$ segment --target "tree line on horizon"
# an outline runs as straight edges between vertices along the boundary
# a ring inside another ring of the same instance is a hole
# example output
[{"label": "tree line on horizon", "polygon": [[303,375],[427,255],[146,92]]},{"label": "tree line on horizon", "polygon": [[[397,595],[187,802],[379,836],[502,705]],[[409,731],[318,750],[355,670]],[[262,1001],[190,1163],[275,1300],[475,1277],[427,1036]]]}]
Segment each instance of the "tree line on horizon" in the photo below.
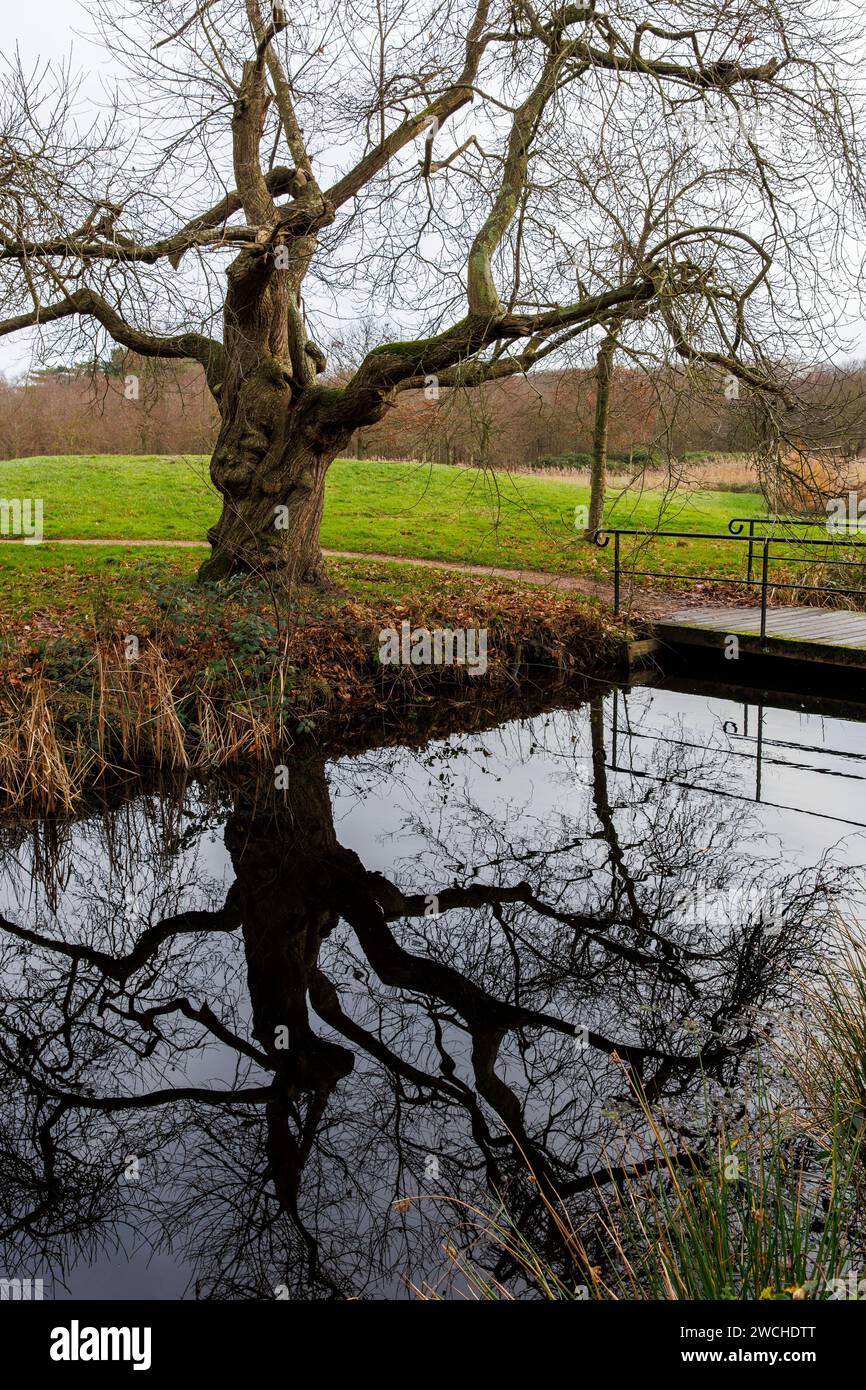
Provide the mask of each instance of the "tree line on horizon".
[{"label": "tree line on horizon", "polygon": [[[0,377],[0,459],[71,454],[201,454],[212,450],[220,417],[199,365],[178,365],[116,351],[107,360],[36,369],[17,382]],[[472,391],[432,386],[403,393],[383,421],[355,432],[346,453],[357,458],[415,459],[444,464],[500,468],[590,466],[597,428],[598,376],[596,367],[567,367],[494,381]],[[611,371],[606,457],[611,468],[695,454],[752,454],[762,446],[758,423],[747,396],[726,392],[724,379],[621,365]],[[835,450],[848,457],[866,453],[866,361],[805,373],[799,383],[800,427],[805,447]]]}]

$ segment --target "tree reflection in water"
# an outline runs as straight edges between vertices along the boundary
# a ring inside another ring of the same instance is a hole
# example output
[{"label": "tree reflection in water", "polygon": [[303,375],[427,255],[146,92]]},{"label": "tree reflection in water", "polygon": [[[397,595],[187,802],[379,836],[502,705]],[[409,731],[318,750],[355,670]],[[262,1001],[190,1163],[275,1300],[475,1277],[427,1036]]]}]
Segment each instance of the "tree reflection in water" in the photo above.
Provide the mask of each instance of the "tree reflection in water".
[{"label": "tree reflection in water", "polygon": [[[706,1084],[735,1112],[769,1014],[790,1005],[794,978],[820,949],[852,872],[828,861],[793,873],[764,841],[761,820],[710,793],[728,774],[713,749],[671,748],[653,783],[607,777],[601,696],[593,704],[414,753],[384,748],[332,766],[310,759],[291,766],[287,792],[258,784],[194,786],[136,800],[72,826],[5,831],[7,879],[0,930],[3,1005],[0,1023],[0,1269],[43,1269],[60,1284],[79,1260],[102,1262],[110,1298],[111,1268],[135,1242],[175,1253],[190,1271],[190,1297],[219,1298],[393,1296],[444,1271],[443,1239],[463,1240],[455,1213],[436,1193],[489,1209],[500,1200],[537,1249],[559,1259],[541,1196],[558,1191],[581,1219],[591,1213],[612,1166],[641,1159],[643,1128],[630,1083],[636,1078],[677,1128],[698,1144]],[[339,837],[333,806],[404,798],[409,806],[387,874],[368,867]],[[475,1244],[473,1260],[516,1280],[491,1246]],[[517,779],[462,775],[486,762],[520,768]],[[697,764],[707,795],[686,795],[671,783],[694,778]]]}]

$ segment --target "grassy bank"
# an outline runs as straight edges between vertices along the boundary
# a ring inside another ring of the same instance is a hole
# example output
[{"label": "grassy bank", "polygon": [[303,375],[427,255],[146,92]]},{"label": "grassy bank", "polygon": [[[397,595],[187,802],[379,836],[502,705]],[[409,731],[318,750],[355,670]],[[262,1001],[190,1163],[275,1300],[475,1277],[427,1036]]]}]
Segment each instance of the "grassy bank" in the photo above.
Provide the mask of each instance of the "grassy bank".
[{"label": "grassy bank", "polygon": [[544,1192],[533,1173],[529,1179],[538,1190],[559,1255],[544,1254],[522,1232],[504,1203],[495,1211],[451,1211],[453,1223],[445,1247],[450,1263],[436,1287],[425,1286],[417,1291],[423,1300],[440,1299],[441,1290],[464,1286],[482,1301],[513,1300],[508,1283],[472,1256],[479,1244],[499,1252],[499,1266],[536,1296],[550,1300],[823,1301],[863,1296],[864,1197],[862,1175],[862,1134],[841,1123],[825,1134],[804,1114],[802,1100],[784,1107],[768,1092],[758,1096],[744,1120],[732,1128],[708,1112],[704,1142],[679,1142],[670,1125],[643,1100],[644,1113],[654,1144],[642,1161],[599,1181],[597,1214],[576,1222],[565,1199]]},{"label": "grassy bank", "polygon": [[[39,551],[50,563],[18,575],[22,592],[4,585],[0,608],[4,632],[0,652],[0,803],[5,810],[69,812],[93,783],[127,769],[229,767],[252,763],[274,766],[297,741],[401,722],[408,729],[430,703],[495,704],[527,691],[615,672],[620,648],[619,634],[595,602],[499,583],[392,565],[334,563],[337,592],[276,601],[265,585],[199,586],[190,582],[188,556],[178,551],[167,561],[151,555],[76,553],[77,564],[66,563],[64,551]],[[378,634],[406,622],[412,627],[486,630],[486,669],[472,674],[461,664],[382,665]]]},{"label": "grassy bank", "polygon": [[[575,530],[575,507],[588,504],[589,487],[577,481],[414,463],[345,460],[334,463],[328,474],[322,544],[328,548],[538,570],[588,577],[604,576],[613,556],[583,542]],[[204,457],[86,456],[37,458],[0,462],[0,496],[43,498],[45,538],[202,540],[220,511]],[[612,481],[607,512],[608,523],[645,529],[665,528],[689,531],[724,531],[730,515],[761,515],[766,507],[756,493],[635,488],[621,495]],[[739,546],[683,541],[672,552],[677,568],[740,575],[744,558]]]}]

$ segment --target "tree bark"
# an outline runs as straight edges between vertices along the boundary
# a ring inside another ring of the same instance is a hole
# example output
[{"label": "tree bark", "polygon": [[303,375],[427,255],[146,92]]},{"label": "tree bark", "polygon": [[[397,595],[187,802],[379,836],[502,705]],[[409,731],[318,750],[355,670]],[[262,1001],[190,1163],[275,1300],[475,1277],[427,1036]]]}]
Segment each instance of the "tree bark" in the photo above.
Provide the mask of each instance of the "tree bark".
[{"label": "tree bark", "polygon": [[324,583],[326,574],[319,543],[326,471],[351,434],[346,427],[326,428],[316,414],[328,394],[316,385],[316,375],[325,367],[322,351],[308,340],[301,307],[301,285],[316,246],[316,230],[333,220],[333,208],[327,205],[305,171],[292,202],[278,207],[259,164],[259,149],[270,95],[265,78],[266,32],[257,20],[257,59],[245,64],[232,118],[233,158],[239,196],[250,224],[261,228],[255,244],[242,249],[230,267],[223,318],[224,372],[216,392],[223,420],[211,463],[211,479],[223,499],[222,515],[208,534],[213,553],[198,572],[201,580],[218,580],[236,573],[271,573],[284,583]]},{"label": "tree bark", "polygon": [[265,356],[243,382],[232,406],[227,407],[211,463],[211,479],[223,498],[222,516],[207,534],[214,550],[199,572],[200,579],[214,581],[236,573],[271,573],[286,583],[324,583],[326,572],[319,541],[326,471],[346,441],[339,435],[326,441],[311,428],[305,411],[295,404],[295,390],[290,372],[275,359]]},{"label": "tree bark", "polygon": [[590,483],[590,499],[586,538],[591,540],[595,532],[603,527],[606,486],[607,454],[611,390],[614,357],[618,332],[614,329],[608,332],[597,354],[595,422]]}]

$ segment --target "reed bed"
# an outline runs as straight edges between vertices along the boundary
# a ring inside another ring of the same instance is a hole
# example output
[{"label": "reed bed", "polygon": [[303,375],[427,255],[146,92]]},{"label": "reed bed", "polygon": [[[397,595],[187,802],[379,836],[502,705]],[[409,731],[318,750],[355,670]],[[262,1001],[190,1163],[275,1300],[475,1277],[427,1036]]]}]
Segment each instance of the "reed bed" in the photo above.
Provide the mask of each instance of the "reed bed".
[{"label": "reed bed", "polygon": [[52,683],[39,673],[22,689],[6,693],[0,727],[0,802],[6,811],[30,814],[71,813],[89,786],[112,774],[131,769],[155,768],[172,772],[224,767],[250,759],[272,759],[286,735],[281,704],[241,698],[228,699],[206,680],[193,692],[182,690],[180,676],[171,673],[166,658],[154,644],[147,643],[136,662],[127,661],[120,646],[99,646],[94,659],[94,679],[87,724],[71,737],[68,724],[62,730],[53,707],[58,693]]},{"label": "reed bed", "polygon": [[866,1131],[866,929],[858,922],[842,922],[836,951],[831,959],[822,961],[816,979],[804,985],[807,1025],[789,1021],[785,1032],[784,1063],[802,1098],[807,1128],[820,1137],[825,1144],[846,1142],[849,1150],[856,1151],[858,1163],[853,1172],[866,1197],[866,1148],[862,1147]]},{"label": "reed bed", "polygon": [[94,755],[83,748],[80,740],[71,743],[59,737],[45,683],[37,680],[26,694],[8,699],[0,719],[0,796],[9,809],[16,810],[26,806],[45,810],[71,812],[80,795],[89,771],[94,770],[96,761]]},{"label": "reed bed", "polygon": [[[673,483],[680,487],[698,490],[740,493],[754,493],[761,490],[754,463],[742,455],[720,455],[704,458],[690,458],[672,461],[670,466],[642,463],[608,465],[608,494],[612,499],[625,489],[636,489],[668,493]],[[589,468],[545,470],[517,466],[502,471],[533,477],[545,476],[589,488],[591,480]]]}]

